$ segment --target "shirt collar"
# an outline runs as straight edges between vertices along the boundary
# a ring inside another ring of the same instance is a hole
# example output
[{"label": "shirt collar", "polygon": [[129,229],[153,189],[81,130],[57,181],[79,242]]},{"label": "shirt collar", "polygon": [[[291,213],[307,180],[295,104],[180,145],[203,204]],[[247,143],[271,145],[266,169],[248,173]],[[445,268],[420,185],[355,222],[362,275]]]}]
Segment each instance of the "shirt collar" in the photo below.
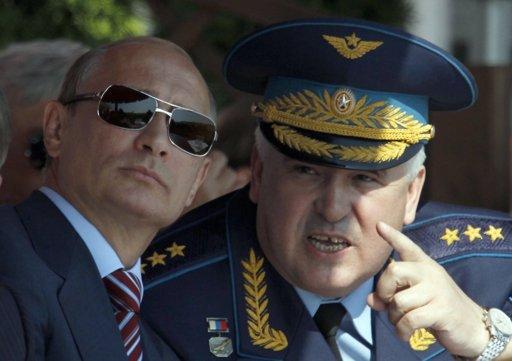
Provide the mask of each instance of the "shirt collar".
[{"label": "shirt collar", "polygon": [[322,303],[334,303],[338,302],[342,303],[345,308],[350,315],[356,330],[365,340],[372,344],[371,319],[371,310],[367,303],[367,296],[372,292],[373,288],[374,278],[372,277],[366,281],[344,298],[327,298],[296,287],[294,287],[312,318]]},{"label": "shirt collar", "polygon": [[[105,238],[94,225],[90,222],[70,203],[63,197],[49,187],[43,187],[39,190],[48,197],[62,213],[82,239],[89,250],[92,256],[102,278],[108,275],[118,269],[125,269],[117,254]],[[142,283],[141,270],[141,263],[139,258],[134,266],[127,270],[135,275]]]}]

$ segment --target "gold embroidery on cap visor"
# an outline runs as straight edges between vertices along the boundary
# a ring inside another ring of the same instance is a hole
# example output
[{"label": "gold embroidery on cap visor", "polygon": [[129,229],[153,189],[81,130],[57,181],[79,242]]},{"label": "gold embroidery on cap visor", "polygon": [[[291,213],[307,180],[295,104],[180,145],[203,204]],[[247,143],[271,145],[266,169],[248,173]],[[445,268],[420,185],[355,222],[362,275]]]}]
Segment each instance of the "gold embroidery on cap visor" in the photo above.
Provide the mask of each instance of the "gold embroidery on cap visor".
[{"label": "gold embroidery on cap visor", "polygon": [[[325,89],[322,97],[309,90],[293,93],[261,102],[253,110],[253,114],[268,123],[272,123],[273,134],[280,142],[295,150],[309,154],[329,158],[336,158],[347,161],[356,161],[365,163],[386,162],[400,158],[406,150],[408,146],[432,139],[434,135],[434,126],[422,123],[396,105],[392,105],[385,101],[369,101],[366,95],[357,100],[349,89],[340,89],[331,96]],[[334,135],[359,138],[378,141],[386,141],[387,143],[375,146],[347,146],[332,144],[303,135],[290,127]]]},{"label": "gold embroidery on cap visor", "polygon": [[355,35],[353,32],[350,36],[340,37],[333,36],[327,35],[322,35],[323,38],[339,52],[344,58],[352,60],[357,59],[362,57],[369,52],[373,51],[384,43],[380,41],[366,41],[362,40]]}]

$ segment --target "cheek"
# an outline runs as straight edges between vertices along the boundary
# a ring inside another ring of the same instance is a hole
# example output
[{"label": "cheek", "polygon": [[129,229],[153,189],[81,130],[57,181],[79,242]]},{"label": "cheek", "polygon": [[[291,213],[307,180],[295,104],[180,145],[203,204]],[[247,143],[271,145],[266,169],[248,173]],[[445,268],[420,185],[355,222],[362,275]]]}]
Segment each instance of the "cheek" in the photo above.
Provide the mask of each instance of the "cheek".
[{"label": "cheek", "polygon": [[364,229],[369,229],[376,234],[376,224],[381,220],[398,229],[402,229],[405,211],[407,189],[401,185],[383,190],[379,192],[371,192],[361,197],[354,205],[359,221]]},{"label": "cheek", "polygon": [[82,127],[66,135],[64,140],[59,162],[61,169],[69,169],[73,176],[77,176],[85,178],[90,177],[95,178],[100,183],[102,176],[112,176],[112,166],[127,158],[122,154],[130,149],[133,142],[128,134],[116,134],[120,132],[125,133],[121,130],[109,129],[113,127],[104,127],[100,125],[95,128],[91,127]]}]

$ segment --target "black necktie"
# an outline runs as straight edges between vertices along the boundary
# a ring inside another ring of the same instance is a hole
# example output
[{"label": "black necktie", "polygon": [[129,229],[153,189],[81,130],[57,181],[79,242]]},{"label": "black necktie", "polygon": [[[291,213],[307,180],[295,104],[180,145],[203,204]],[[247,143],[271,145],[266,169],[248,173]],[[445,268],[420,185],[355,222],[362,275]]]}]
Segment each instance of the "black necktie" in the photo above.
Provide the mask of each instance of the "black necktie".
[{"label": "black necktie", "polygon": [[340,303],[330,303],[328,304],[322,304],[319,308],[314,317],[315,323],[326,340],[337,359],[338,360],[343,360],[336,341],[336,334],[340,326],[342,320],[346,313],[345,307]]}]

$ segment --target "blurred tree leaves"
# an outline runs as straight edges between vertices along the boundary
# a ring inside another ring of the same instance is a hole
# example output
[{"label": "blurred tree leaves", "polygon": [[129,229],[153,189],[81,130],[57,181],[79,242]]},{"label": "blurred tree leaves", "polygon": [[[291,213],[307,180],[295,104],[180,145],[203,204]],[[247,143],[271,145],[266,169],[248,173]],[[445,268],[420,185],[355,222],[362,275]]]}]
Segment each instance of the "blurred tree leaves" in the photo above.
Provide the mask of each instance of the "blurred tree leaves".
[{"label": "blurred tree leaves", "polygon": [[131,0],[51,0],[44,1],[23,0],[0,0],[0,48],[10,41],[20,41],[38,38],[68,38],[78,40],[90,45],[94,45],[132,35],[139,35],[148,34],[150,27],[149,12],[143,1]]},{"label": "blurred tree leaves", "polygon": [[[164,37],[171,37],[172,28],[169,24],[191,16],[201,8],[191,0],[46,0],[0,0],[0,48],[10,41],[20,41],[38,38],[60,38],[65,37],[81,41],[91,46],[132,35],[144,35],[151,33]],[[315,9],[322,9],[335,16],[353,17],[376,21],[402,27],[411,15],[411,7],[407,0],[294,0],[299,4]],[[214,19],[204,32],[205,36],[215,47],[224,52],[241,36],[255,30],[259,25],[227,11],[218,11]],[[152,14],[148,3],[158,4],[160,9],[164,9],[167,14]],[[169,17],[170,21],[166,25],[157,19]]]},{"label": "blurred tree leaves", "polygon": [[[269,14],[274,19],[284,16],[301,17],[297,14],[314,14],[317,9],[324,15],[360,18],[403,27],[411,17],[412,9],[407,0],[309,0],[239,1],[172,0],[0,0],[0,48],[4,47],[7,43],[42,38],[70,38],[92,46],[130,36],[151,34],[173,41],[182,46],[195,58],[198,66],[209,82],[221,108],[232,101],[235,94],[223,83],[221,71],[222,58],[229,48],[241,37],[269,23],[262,24],[254,19],[264,21]],[[295,8],[289,4],[302,8],[296,13],[283,13],[283,9]],[[245,8],[240,12],[240,3]],[[257,4],[264,1],[264,6]]]}]

